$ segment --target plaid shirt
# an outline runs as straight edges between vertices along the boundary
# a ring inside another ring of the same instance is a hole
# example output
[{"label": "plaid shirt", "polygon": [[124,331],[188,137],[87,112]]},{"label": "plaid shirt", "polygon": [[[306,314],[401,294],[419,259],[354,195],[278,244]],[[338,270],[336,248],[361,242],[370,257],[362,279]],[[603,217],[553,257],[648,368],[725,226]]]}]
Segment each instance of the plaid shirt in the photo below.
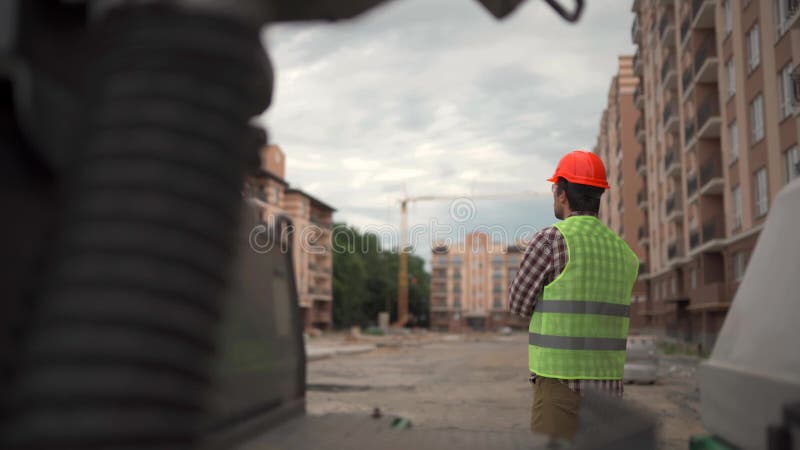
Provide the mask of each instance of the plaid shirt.
[{"label": "plaid shirt", "polygon": [[[527,319],[531,317],[537,301],[541,298],[544,286],[550,283],[562,272],[568,261],[568,254],[565,240],[556,227],[548,227],[539,231],[533,238],[526,250],[518,272],[509,289],[509,308],[511,312]],[[621,397],[623,393],[623,380],[560,380],[574,391],[580,394],[587,389],[595,389]],[[597,215],[590,212],[576,212],[571,212],[570,216],[579,215]],[[535,377],[531,374],[531,383]]]}]

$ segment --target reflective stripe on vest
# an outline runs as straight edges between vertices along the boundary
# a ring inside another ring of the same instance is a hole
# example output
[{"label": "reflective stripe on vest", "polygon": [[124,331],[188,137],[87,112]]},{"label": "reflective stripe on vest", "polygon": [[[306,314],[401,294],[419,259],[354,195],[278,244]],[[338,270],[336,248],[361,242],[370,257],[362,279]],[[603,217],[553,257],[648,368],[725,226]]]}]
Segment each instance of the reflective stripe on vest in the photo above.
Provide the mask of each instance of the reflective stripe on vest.
[{"label": "reflective stripe on vest", "polygon": [[549,300],[538,302],[535,311],[543,313],[562,313],[585,314],[592,314],[625,317],[629,317],[630,311],[630,306],[616,303],[588,301],[572,300]]},{"label": "reflective stripe on vest", "polygon": [[610,338],[595,338],[573,337],[545,335],[534,333],[529,333],[529,345],[564,350],[600,350],[605,351],[622,350],[626,350],[626,339]]}]

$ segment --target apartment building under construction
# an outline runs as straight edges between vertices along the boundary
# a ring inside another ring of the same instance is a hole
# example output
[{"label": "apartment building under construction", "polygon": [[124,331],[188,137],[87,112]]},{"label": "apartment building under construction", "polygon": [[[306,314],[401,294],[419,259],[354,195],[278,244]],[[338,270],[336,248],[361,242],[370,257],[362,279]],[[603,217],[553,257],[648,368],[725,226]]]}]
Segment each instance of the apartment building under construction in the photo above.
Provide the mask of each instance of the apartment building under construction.
[{"label": "apartment building under construction", "polygon": [[[645,327],[711,348],[728,309],[776,193],[797,175],[798,147],[798,94],[796,62],[800,61],[800,9],[797,0],[634,0],[631,34],[637,49],[631,61],[636,87],[632,100],[640,115],[632,130],[641,147],[623,145],[622,161],[633,161],[636,181],[644,187],[637,194],[636,207],[604,208],[604,216],[643,214],[642,229],[635,232],[646,257],[647,269],[639,278],[647,287],[647,298],[641,311]],[[628,183],[630,172],[623,171],[624,181],[618,180],[619,191],[633,193]]]},{"label": "apartment building under construction", "polygon": [[[640,154],[643,145],[637,140],[635,130],[641,115],[633,101],[634,96],[640,89],[639,80],[633,73],[633,57],[623,56],[618,59],[618,72],[612,79],[608,93],[607,105],[602,117],[597,142],[594,151],[603,161],[606,168],[610,187],[602,196],[599,216],[606,225],[620,235],[638,256],[640,261],[640,273],[646,273],[648,269],[647,241],[640,239],[647,226],[647,212],[639,207],[645,187],[645,180],[637,173],[641,165]],[[642,329],[646,324],[646,313],[647,283],[640,279],[634,286],[631,299],[631,329]]]}]

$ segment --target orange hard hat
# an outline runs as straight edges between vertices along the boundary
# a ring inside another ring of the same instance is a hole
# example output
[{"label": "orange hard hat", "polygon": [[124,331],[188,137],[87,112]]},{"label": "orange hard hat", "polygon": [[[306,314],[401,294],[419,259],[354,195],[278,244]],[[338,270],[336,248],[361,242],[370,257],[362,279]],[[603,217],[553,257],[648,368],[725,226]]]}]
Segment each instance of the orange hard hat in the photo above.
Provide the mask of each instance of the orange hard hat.
[{"label": "orange hard hat", "polygon": [[606,176],[606,171],[602,160],[595,153],[580,150],[576,150],[567,154],[560,160],[552,177],[546,180],[555,183],[562,177],[571,183],[586,185],[608,189],[609,187]]}]

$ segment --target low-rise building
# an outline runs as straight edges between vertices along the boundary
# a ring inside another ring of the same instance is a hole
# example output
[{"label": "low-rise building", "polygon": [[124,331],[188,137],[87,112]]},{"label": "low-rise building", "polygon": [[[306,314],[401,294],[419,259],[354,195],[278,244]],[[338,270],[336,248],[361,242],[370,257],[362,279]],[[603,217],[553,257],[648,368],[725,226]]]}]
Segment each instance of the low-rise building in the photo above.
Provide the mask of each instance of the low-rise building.
[{"label": "low-rise building", "polygon": [[260,219],[265,223],[272,223],[278,215],[288,216],[292,222],[292,247],[296,285],[305,328],[329,329],[332,325],[333,298],[332,293],[333,261],[331,248],[332,216],[335,209],[317,198],[299,189],[290,187],[289,183],[285,181],[285,154],[276,144],[262,148],[260,169],[247,181],[246,194],[261,208]]}]

